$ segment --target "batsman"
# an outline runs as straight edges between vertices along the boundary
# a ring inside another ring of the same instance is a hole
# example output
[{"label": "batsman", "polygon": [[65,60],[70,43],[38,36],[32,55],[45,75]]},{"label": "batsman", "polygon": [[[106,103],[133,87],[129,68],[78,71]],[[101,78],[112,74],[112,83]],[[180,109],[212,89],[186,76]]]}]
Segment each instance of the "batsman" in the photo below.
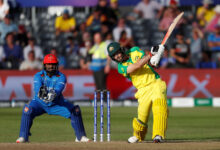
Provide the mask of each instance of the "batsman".
[{"label": "batsman", "polygon": [[127,78],[131,80],[133,85],[137,88],[137,92],[135,94],[135,98],[138,99],[138,117],[133,119],[133,135],[128,140],[129,143],[135,143],[140,142],[144,140],[148,129],[148,125],[147,125],[149,117],[150,111],[152,108],[153,116],[153,127],[152,138],[154,143],[158,143],[162,142],[165,138],[165,134],[167,127],[168,110],[167,105],[166,87],[166,83],[162,80],[159,75],[153,68],[158,65],[159,61],[162,56],[164,52],[164,46],[162,45],[152,47],[150,54],[146,55],[144,51],[143,51],[138,47],[132,47],[131,49],[127,49],[123,47],[121,47],[119,43],[113,42],[108,45],[107,49],[108,53],[112,60],[118,62],[118,72]]},{"label": "batsman", "polygon": [[66,84],[66,79],[65,75],[58,71],[58,60],[55,55],[49,54],[44,57],[43,64],[45,69],[35,74],[34,79],[34,96],[31,102],[25,105],[22,113],[20,131],[19,137],[16,141],[16,143],[22,143],[29,142],[29,136],[31,135],[30,131],[34,118],[43,114],[46,113],[50,115],[58,115],[67,118],[71,120],[71,124],[75,132],[76,137],[75,142],[88,142],[90,141],[86,136],[81,113],[79,105],[74,105],[65,100],[62,94]]}]

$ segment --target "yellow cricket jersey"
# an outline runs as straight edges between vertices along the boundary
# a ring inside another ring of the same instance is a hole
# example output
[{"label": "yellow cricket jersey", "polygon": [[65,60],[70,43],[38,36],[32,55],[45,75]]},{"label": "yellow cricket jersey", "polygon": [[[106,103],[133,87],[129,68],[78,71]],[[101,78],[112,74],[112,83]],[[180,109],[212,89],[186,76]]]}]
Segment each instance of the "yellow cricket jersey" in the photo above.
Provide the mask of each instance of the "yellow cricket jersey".
[{"label": "yellow cricket jersey", "polygon": [[72,17],[68,18],[70,19],[64,20],[62,16],[60,16],[56,18],[55,24],[55,28],[59,28],[61,31],[65,31],[68,30],[73,27],[76,26],[76,22],[74,18]]},{"label": "yellow cricket jersey", "polygon": [[127,52],[126,52],[129,56],[129,60],[125,61],[127,62],[119,63],[118,66],[118,72],[132,81],[132,84],[138,89],[145,87],[152,82],[153,82],[157,79],[160,78],[159,74],[156,72],[154,70],[150,65],[146,64],[141,68],[129,74],[127,74],[127,67],[131,64],[135,63],[139,60],[145,55],[144,51],[143,51],[138,47],[133,47]]},{"label": "yellow cricket jersey", "polygon": [[213,18],[215,14],[215,13],[214,9],[207,10],[203,7],[201,7],[203,6],[199,7],[197,11],[197,15],[202,14],[200,13],[205,12],[204,15],[205,22],[204,20],[200,20],[199,23],[201,26],[205,26],[206,24],[206,22],[210,22]]}]

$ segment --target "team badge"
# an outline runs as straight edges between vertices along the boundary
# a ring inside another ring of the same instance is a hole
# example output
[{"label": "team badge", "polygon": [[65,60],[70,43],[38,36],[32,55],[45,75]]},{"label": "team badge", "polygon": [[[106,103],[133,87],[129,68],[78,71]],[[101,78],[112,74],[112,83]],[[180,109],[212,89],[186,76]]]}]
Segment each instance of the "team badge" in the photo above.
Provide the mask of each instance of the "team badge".
[{"label": "team badge", "polygon": [[138,60],[139,58],[139,56],[137,56],[136,55],[135,60]]},{"label": "team badge", "polygon": [[114,49],[115,48],[111,46],[109,49],[109,51],[113,51]]},{"label": "team badge", "polygon": [[29,110],[28,106],[27,108],[26,106],[24,109],[24,112],[28,112]]}]

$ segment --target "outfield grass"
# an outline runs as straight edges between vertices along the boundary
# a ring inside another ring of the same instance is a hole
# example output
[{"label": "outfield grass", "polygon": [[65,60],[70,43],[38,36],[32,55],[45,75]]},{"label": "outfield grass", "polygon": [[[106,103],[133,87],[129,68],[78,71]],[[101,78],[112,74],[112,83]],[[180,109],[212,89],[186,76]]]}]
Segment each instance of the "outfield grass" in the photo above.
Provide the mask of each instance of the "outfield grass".
[{"label": "outfield grass", "polygon": [[[199,107],[195,108],[169,108],[169,114],[167,136],[168,141],[169,140],[220,140],[220,108],[204,107]],[[35,119],[31,130],[32,136],[30,137],[30,141],[35,142],[58,142],[73,141],[75,138],[70,122],[70,120],[60,117],[56,116],[43,115]],[[114,141],[126,141],[128,137],[132,135],[132,120],[136,115],[137,107],[111,107],[111,127],[112,131],[111,138]],[[22,108],[0,108],[0,142],[5,143],[15,142],[16,138],[17,138],[19,133],[20,123]],[[93,133],[93,107],[82,107],[83,118],[88,137],[92,139]],[[151,140],[152,120],[152,115],[149,121],[149,126],[148,133],[145,140]],[[105,137],[106,140],[106,134]]]}]

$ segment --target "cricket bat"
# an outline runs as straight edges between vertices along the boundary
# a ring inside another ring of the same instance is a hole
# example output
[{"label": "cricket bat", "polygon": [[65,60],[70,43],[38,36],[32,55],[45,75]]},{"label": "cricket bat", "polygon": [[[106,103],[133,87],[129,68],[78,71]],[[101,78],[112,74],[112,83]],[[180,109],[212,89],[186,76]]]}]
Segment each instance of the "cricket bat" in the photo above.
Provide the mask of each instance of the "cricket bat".
[{"label": "cricket bat", "polygon": [[161,45],[165,45],[166,42],[170,36],[174,29],[177,24],[182,17],[184,13],[185,12],[183,12],[179,14],[173,21],[169,27],[167,32],[165,36],[162,41]]}]

